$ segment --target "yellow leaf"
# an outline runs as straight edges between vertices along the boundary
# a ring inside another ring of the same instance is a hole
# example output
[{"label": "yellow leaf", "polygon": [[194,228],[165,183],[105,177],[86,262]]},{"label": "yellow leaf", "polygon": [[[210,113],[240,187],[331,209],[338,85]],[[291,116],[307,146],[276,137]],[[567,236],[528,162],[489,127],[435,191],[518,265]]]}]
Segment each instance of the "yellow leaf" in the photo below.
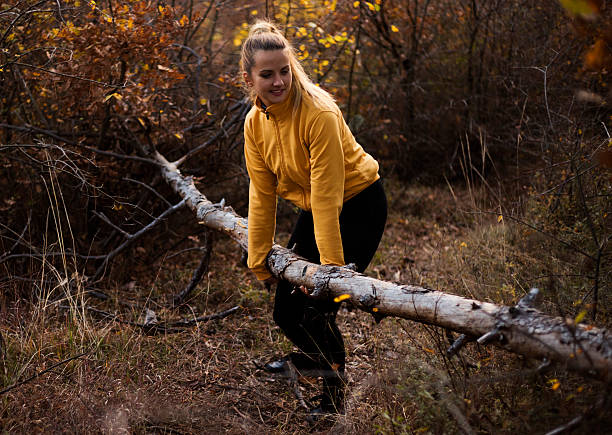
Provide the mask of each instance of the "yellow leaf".
[{"label": "yellow leaf", "polygon": [[112,93],[104,98],[103,102],[105,102],[109,100],[109,99],[114,97],[116,99],[121,100],[123,98],[120,94],[116,93]]},{"label": "yellow leaf", "polygon": [[579,15],[587,19],[594,19],[599,12],[599,9],[595,2],[591,0],[560,0],[560,2],[565,9],[572,15]]},{"label": "yellow leaf", "polygon": [[503,215],[499,215],[497,219],[498,224],[499,223],[503,221]]},{"label": "yellow leaf", "polygon": [[574,323],[577,324],[581,322],[584,318],[586,316],[587,312],[586,310],[581,310],[583,311],[580,311],[574,320]]},{"label": "yellow leaf", "polygon": [[252,12],[251,10],[251,15],[257,15],[258,13],[258,11],[257,10],[253,10]]},{"label": "yellow leaf", "polygon": [[399,32],[399,30],[395,25],[391,25],[391,28],[392,32]]},{"label": "yellow leaf", "polygon": [[115,202],[112,208],[114,210],[118,211],[122,209],[124,207],[120,204],[116,203]]},{"label": "yellow leaf", "polygon": [[214,115],[210,112],[208,111],[207,110],[206,115],[210,116]]},{"label": "yellow leaf", "polygon": [[360,1],[354,1],[353,3],[353,7],[355,8],[359,7],[360,3]]},{"label": "yellow leaf", "polygon": [[299,47],[300,52],[301,51],[304,51],[306,48],[307,47],[303,44],[302,43]]},{"label": "yellow leaf", "polygon": [[181,140],[183,139],[183,135],[179,133],[175,133],[174,135],[177,139]]},{"label": "yellow leaf", "polygon": [[432,354],[436,352],[432,349],[424,347],[423,350],[424,350],[429,353],[433,353]]},{"label": "yellow leaf", "polygon": [[460,248],[464,248],[468,246],[466,242],[461,242],[460,247]]},{"label": "yellow leaf", "polygon": [[379,310],[379,308],[375,307],[371,310],[374,312],[378,312]]},{"label": "yellow leaf", "polygon": [[559,381],[556,381],[556,382],[552,384],[551,389],[554,391],[556,391],[560,386],[561,385]]},{"label": "yellow leaf", "polygon": [[144,120],[141,118],[139,117],[137,118],[142,127],[146,127]]},{"label": "yellow leaf", "polygon": [[339,296],[338,295],[335,299],[334,297],[334,302],[338,303],[343,301],[347,299],[350,299],[350,295],[348,294],[343,294]]},{"label": "yellow leaf", "polygon": [[200,100],[200,104],[202,105],[206,105],[207,103],[207,99],[205,98],[201,98]]}]

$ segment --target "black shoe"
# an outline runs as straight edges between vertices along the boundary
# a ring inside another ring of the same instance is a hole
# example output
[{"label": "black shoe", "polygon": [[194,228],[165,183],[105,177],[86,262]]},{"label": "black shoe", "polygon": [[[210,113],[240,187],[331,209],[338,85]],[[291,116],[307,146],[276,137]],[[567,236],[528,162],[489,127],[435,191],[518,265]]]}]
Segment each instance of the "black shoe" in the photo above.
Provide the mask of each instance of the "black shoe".
[{"label": "black shoe", "polygon": [[298,371],[305,374],[309,371],[314,371],[319,369],[321,365],[309,357],[305,354],[298,352],[293,352],[277,360],[271,361],[262,366],[264,370],[270,373],[282,373],[289,372],[288,362],[290,361]]},{"label": "black shoe", "polygon": [[288,361],[289,359],[289,355],[278,360],[267,362],[263,367],[264,370],[270,373],[281,373],[289,371]]}]

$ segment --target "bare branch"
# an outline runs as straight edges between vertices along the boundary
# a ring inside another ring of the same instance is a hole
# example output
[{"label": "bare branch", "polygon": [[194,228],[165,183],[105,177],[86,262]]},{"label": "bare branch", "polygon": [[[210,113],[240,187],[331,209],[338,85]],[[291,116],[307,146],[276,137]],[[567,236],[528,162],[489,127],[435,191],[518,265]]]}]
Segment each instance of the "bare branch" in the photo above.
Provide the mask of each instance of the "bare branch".
[{"label": "bare branch", "polygon": [[204,254],[198,266],[194,272],[191,280],[187,286],[178,294],[173,299],[173,303],[175,306],[181,304],[192,292],[201,280],[203,275],[208,272],[213,245],[213,233],[209,230],[205,232],[205,241]]},{"label": "bare branch", "polygon": [[127,240],[106,256],[103,262],[96,271],[89,281],[92,282],[100,278],[104,272],[109,262],[126,249],[132,244],[158,225],[160,223],[169,216],[184,206],[187,201],[184,199],[175,205],[169,208],[147,225],[134,234],[129,234],[126,236]]}]

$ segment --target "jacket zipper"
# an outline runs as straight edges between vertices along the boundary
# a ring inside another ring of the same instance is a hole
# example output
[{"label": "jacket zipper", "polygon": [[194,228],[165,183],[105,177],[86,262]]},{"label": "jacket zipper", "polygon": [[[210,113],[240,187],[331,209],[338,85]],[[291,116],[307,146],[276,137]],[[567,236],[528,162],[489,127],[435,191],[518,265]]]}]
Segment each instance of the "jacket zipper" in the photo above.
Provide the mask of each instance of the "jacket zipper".
[{"label": "jacket zipper", "polygon": [[[276,119],[272,119],[273,126],[275,133],[277,145],[279,148],[279,153],[281,162],[280,167],[282,172],[288,174],[288,170],[280,141],[281,140],[280,131]],[[304,188],[296,182],[293,182],[294,186],[299,189],[302,199],[302,203],[305,209],[307,207],[306,198],[306,194]],[[270,114],[266,106],[263,113],[266,115],[266,119],[270,121]],[[308,147],[308,154],[310,154],[310,151]],[[288,175],[285,175],[289,179]]]}]

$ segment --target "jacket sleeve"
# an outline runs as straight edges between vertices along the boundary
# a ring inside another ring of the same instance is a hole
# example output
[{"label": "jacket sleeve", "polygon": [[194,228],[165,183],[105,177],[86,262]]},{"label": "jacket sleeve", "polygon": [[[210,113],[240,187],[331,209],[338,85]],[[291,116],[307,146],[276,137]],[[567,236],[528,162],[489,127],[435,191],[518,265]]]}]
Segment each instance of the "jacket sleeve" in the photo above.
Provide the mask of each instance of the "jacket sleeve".
[{"label": "jacket sleeve", "polygon": [[320,255],[320,264],[337,265],[344,265],[343,249],[339,221],[340,214],[343,204],[345,171],[341,132],[337,113],[325,111],[319,114],[312,123],[309,133],[311,174],[310,173],[311,195],[311,205],[313,217],[315,238]]},{"label": "jacket sleeve", "polygon": [[247,265],[255,274],[258,280],[263,280],[271,276],[266,266],[266,257],[273,244],[276,220],[276,189],[277,181],[276,177],[267,167],[251,136],[246,121],[245,123],[245,157],[246,167],[250,178],[249,195],[248,228],[248,256]]}]

